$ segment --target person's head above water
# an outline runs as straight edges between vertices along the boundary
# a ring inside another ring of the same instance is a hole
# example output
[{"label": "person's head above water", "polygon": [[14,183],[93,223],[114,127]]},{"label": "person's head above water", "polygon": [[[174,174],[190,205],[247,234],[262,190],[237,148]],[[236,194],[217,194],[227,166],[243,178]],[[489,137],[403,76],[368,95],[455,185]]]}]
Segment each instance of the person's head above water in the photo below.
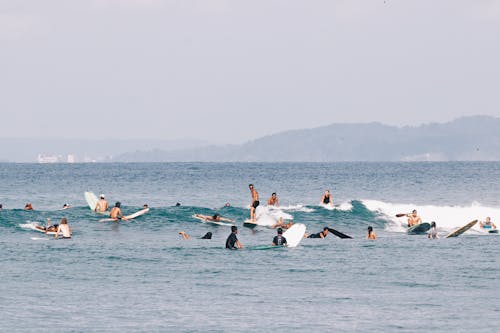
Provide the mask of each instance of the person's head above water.
[{"label": "person's head above water", "polygon": [[218,213],[213,213],[215,214],[211,217],[215,220],[218,220],[220,218],[220,214]]},{"label": "person's head above water", "polygon": [[252,184],[250,184],[248,185],[250,189],[253,189],[254,187],[254,185]]},{"label": "person's head above water", "polygon": [[143,207],[144,209],[149,208],[148,204],[144,204]]},{"label": "person's head above water", "polygon": [[103,194],[101,194],[100,197],[100,199],[105,199],[105,195]]},{"label": "person's head above water", "polygon": [[372,226],[369,226],[367,229],[370,234],[373,230]]},{"label": "person's head above water", "polygon": [[277,195],[276,191],[275,193],[274,191],[272,194],[272,197],[276,197]]},{"label": "person's head above water", "polygon": [[436,227],[436,223],[437,222],[433,221],[431,223],[431,228],[435,228]]},{"label": "person's head above water", "polygon": [[121,207],[121,203],[120,202],[116,202],[115,204],[115,208],[116,207],[120,208]]},{"label": "person's head above water", "polygon": [[175,206],[177,206],[177,207],[182,205],[178,202],[177,202]]},{"label": "person's head above water", "polygon": [[278,228],[277,230],[277,234],[281,235],[282,233],[283,235],[283,231],[282,228]]},{"label": "person's head above water", "polygon": [[236,226],[231,226],[231,231],[232,233],[236,233],[238,229]]}]

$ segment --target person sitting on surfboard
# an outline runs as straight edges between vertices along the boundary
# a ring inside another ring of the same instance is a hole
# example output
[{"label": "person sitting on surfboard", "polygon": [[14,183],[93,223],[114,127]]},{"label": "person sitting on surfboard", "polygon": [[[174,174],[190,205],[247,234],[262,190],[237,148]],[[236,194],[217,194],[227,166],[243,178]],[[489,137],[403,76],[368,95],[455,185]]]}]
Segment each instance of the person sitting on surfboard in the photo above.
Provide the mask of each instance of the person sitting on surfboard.
[{"label": "person sitting on surfboard", "polygon": [[231,226],[231,233],[228,237],[226,241],[225,247],[232,250],[241,249],[243,248],[243,246],[239,241],[237,237],[238,230],[236,226]]},{"label": "person sitting on surfboard", "polygon": [[268,201],[268,206],[280,207],[279,206],[279,200],[276,193],[274,191]]},{"label": "person sitting on surfboard", "polygon": [[28,204],[27,202],[24,208],[24,210],[33,210],[32,204],[28,202]]},{"label": "person sitting on surfboard", "polygon": [[323,231],[320,232],[315,234],[307,235],[309,234],[304,234],[304,238],[324,238],[328,235],[329,231],[328,227],[324,227]]},{"label": "person sitting on surfboard", "polygon": [[121,208],[121,204],[120,202],[116,202],[115,205],[116,206],[112,208],[110,212],[110,218],[116,220],[120,219],[122,220],[126,220],[127,218],[123,215],[120,206]]},{"label": "person sitting on surfboard", "polygon": [[58,227],[57,228],[55,235],[55,238],[58,239],[59,235],[59,233],[62,233],[62,238],[65,239],[70,239],[71,237],[71,230],[68,224],[67,225],[67,220],[66,218],[62,218],[60,223]]},{"label": "person sitting on surfboard", "polygon": [[436,223],[437,222],[433,222],[435,221],[431,222],[431,227],[428,234],[428,238],[431,239],[438,239],[439,237],[437,232]]},{"label": "person sitting on surfboard", "polygon": [[107,211],[109,207],[108,203],[105,199],[105,198],[104,194],[101,194],[100,197],[99,201],[98,201],[94,210],[94,211],[99,212],[105,212]]},{"label": "person sitting on surfboard", "polygon": [[408,227],[409,227],[422,223],[422,222],[421,218],[417,215],[417,210],[413,210],[411,214],[410,214],[405,215],[408,217]]},{"label": "person sitting on surfboard", "polygon": [[278,228],[277,231],[277,237],[276,235],[273,239],[272,245],[275,246],[279,246],[283,245],[285,246],[287,245],[287,241],[285,237],[282,236],[283,232],[282,228]]},{"label": "person sitting on surfboard", "polygon": [[490,217],[486,217],[486,219],[483,223],[483,221],[480,222],[480,227],[484,229],[496,229],[496,225],[492,222]]},{"label": "person sitting on surfboard", "polygon": [[251,204],[250,205],[250,220],[253,222],[255,222],[256,218],[255,217],[255,211],[257,207],[258,207],[260,203],[259,201],[259,197],[258,193],[255,189],[253,184],[249,184],[249,188],[251,192],[252,200]]},{"label": "person sitting on surfboard", "polygon": [[321,199],[320,204],[329,205],[333,205],[333,199],[332,195],[331,195],[329,190],[325,190],[324,194],[323,194]]},{"label": "person sitting on surfboard", "polygon": [[205,215],[199,214],[195,214],[195,217],[202,219],[206,221],[216,222],[225,221],[229,222],[233,222],[235,221],[227,218],[224,218],[219,215],[221,214],[216,213],[212,216]]},{"label": "person sitting on surfboard", "polygon": [[377,237],[375,233],[373,231],[372,225],[371,227],[370,225],[367,229],[368,235],[367,233],[367,238],[365,239],[372,240],[378,239],[377,238]]}]

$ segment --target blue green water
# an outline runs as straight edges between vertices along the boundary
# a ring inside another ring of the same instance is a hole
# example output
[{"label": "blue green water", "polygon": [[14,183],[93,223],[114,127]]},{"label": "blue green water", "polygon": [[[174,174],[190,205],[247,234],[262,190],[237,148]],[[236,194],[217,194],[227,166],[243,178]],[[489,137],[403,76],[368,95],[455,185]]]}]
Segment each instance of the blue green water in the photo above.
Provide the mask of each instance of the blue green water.
[{"label": "blue green water", "polygon": [[[58,332],[123,331],[158,332],[282,331],[393,332],[427,332],[431,331],[494,332],[500,323],[500,295],[497,284],[500,275],[498,235],[486,235],[476,227],[458,238],[429,240],[423,236],[408,236],[394,214],[416,207],[425,221],[436,220],[441,236],[473,219],[491,216],[494,222],[500,221],[498,180],[500,175],[500,163],[441,163],[219,164],[176,163],[172,164],[100,164],[64,165],[0,164],[0,202],[5,207],[0,213],[0,321],[3,332],[54,331]],[[319,232],[326,224],[354,237],[344,241],[331,235],[324,240],[306,239],[296,249],[228,251],[223,248],[230,227],[205,224],[191,217],[195,213],[210,214],[216,211],[237,221],[240,241],[246,246],[267,245],[276,232],[265,228],[249,229],[242,226],[249,213],[247,207],[250,202],[249,183],[254,183],[264,203],[273,191],[278,193],[284,212],[293,216],[294,221],[307,224],[308,232]],[[149,213],[132,221],[104,224],[86,205],[82,193],[88,190],[105,194],[110,202],[121,200],[125,213],[133,213],[147,202],[152,208]],[[66,216],[74,232],[72,240],[59,240],[20,226],[30,221],[44,222],[48,216],[54,221]],[[330,211],[317,205],[324,189],[332,189],[337,208]],[[380,239],[375,241],[364,240],[367,225],[373,226]],[[27,213],[21,209],[29,200],[36,210]],[[183,229],[193,238],[185,241],[177,233]],[[208,231],[214,233],[211,240],[197,239]],[[74,205],[71,210],[59,210],[65,202]]]}]

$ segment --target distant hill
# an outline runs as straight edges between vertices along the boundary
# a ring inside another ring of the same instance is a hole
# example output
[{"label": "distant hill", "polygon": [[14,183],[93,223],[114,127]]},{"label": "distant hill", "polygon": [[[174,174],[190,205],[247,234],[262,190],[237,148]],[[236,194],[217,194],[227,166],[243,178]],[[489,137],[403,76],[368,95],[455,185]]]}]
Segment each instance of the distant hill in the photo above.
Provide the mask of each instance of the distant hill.
[{"label": "distant hill", "polygon": [[244,162],[257,161],[266,162],[287,161],[296,162],[300,161],[319,162],[352,161],[500,161],[500,118],[485,116],[462,117],[448,123],[435,123],[413,127],[398,127],[385,125],[378,123],[336,124],[310,129],[292,130],[260,138],[241,145],[209,146],[166,151],[160,149],[144,150],[125,153],[114,157],[112,161],[130,162],[205,161],[209,162],[218,161]]}]

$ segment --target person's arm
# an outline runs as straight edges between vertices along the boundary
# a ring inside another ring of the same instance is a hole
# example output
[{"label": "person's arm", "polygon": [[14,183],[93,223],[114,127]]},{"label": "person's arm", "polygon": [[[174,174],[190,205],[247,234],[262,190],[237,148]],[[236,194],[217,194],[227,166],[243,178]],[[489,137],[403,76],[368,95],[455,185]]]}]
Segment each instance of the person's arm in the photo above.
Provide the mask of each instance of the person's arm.
[{"label": "person's arm", "polygon": [[234,222],[234,220],[226,218],[220,217],[220,219],[221,221]]},{"label": "person's arm", "polygon": [[324,203],[325,195],[326,194],[323,194],[320,200],[320,204],[323,204]]},{"label": "person's arm", "polygon": [[56,238],[54,239],[58,239],[58,237],[61,226],[59,225],[57,228],[56,232],[54,237]]},{"label": "person's arm", "polygon": [[235,243],[238,249],[242,249],[243,247],[243,246],[239,241],[238,239],[236,242],[237,243]]},{"label": "person's arm", "polygon": [[323,238],[321,239],[325,238],[323,232],[320,232],[320,238]]}]

